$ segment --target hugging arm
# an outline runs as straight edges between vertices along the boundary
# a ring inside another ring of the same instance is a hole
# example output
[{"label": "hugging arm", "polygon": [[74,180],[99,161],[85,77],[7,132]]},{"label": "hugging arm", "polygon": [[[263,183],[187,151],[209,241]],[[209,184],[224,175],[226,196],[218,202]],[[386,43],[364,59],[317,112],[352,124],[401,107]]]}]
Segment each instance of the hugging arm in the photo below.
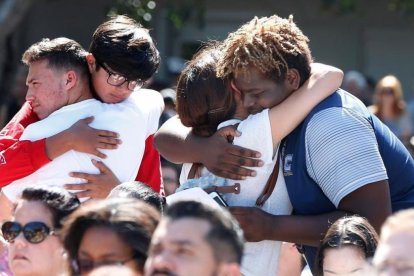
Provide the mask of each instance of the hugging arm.
[{"label": "hugging arm", "polygon": [[260,153],[254,151],[230,144],[222,135],[216,134],[208,138],[198,137],[192,134],[190,129],[182,125],[177,116],[170,119],[159,129],[154,138],[155,145],[162,155],[171,162],[180,163],[202,163],[211,172],[216,175],[227,178],[236,179],[242,179],[247,176],[254,175],[254,171],[240,166],[258,167],[262,162],[255,158],[260,157]]},{"label": "hugging arm", "polygon": [[32,123],[39,120],[28,103],[25,103],[21,109],[10,122],[1,132],[0,139],[0,187],[6,186],[14,181],[29,175],[48,163],[55,158],[67,151],[72,149],[97,155],[101,157],[106,157],[96,148],[115,149],[120,142],[116,133],[108,131],[94,129],[88,126],[93,118],[87,118],[79,121],[70,128],[49,138],[43,139],[37,141],[19,140],[25,128]]},{"label": "hugging arm", "polygon": [[271,108],[269,112],[269,117],[272,128],[272,136],[274,145],[279,142],[300,124],[314,107],[327,97],[335,92],[341,85],[343,77],[343,73],[340,69],[327,65],[317,63],[313,63],[311,66],[311,76],[307,81],[280,104]]},{"label": "hugging arm", "polygon": [[[274,216],[255,208],[236,208],[231,211],[241,223],[247,239],[262,240],[266,239],[288,241],[312,246],[316,246],[330,225],[337,219],[347,214],[356,214],[366,217],[378,232],[382,223],[391,213],[391,200],[386,170],[380,154],[374,131],[367,120],[355,113],[350,113],[338,108],[331,108],[320,112],[317,121],[311,121],[308,125],[304,142],[307,146],[307,172],[324,193],[327,198],[336,206],[336,210],[324,212],[315,215],[301,216]],[[254,219],[260,225],[255,230],[250,222]],[[318,198],[314,198],[310,204],[318,204]],[[309,196],[303,193],[303,197]]]},{"label": "hugging arm", "polygon": [[366,217],[379,233],[381,225],[385,220],[387,216],[391,214],[391,206],[389,194],[388,182],[386,180],[368,184],[356,190],[345,197],[339,205],[337,210],[330,212],[309,216],[287,215],[282,216],[272,215],[254,207],[230,207],[231,212],[239,222],[244,232],[247,241],[255,242],[265,240],[277,240],[290,242],[317,247],[330,225],[343,216],[356,214]]},{"label": "hugging arm", "polygon": [[118,138],[118,134],[112,131],[94,129],[88,125],[93,121],[93,117],[88,117],[78,121],[69,128],[57,134],[46,139],[46,153],[50,159],[54,159],[67,151],[72,150],[91,154],[104,159],[107,156],[98,149],[116,149],[121,142]]}]

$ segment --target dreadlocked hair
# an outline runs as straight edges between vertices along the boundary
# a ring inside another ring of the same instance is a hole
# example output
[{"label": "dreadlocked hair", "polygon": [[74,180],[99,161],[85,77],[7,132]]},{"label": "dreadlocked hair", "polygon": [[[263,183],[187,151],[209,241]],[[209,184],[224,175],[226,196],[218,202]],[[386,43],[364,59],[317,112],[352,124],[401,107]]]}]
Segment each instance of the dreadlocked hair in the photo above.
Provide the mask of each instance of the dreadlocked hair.
[{"label": "dreadlocked hair", "polygon": [[300,75],[302,84],[309,78],[310,72],[310,64],[313,60],[311,54],[308,44],[309,40],[296,25],[293,21],[293,17],[291,14],[287,20],[274,15],[270,17],[255,18],[242,26],[235,32],[231,33],[228,38],[224,41],[222,50],[223,56],[219,61],[217,65],[217,73],[219,77],[236,77],[241,74],[249,79],[249,66],[254,66],[266,76],[278,82],[284,81],[286,75],[287,69],[294,68],[298,70]]}]

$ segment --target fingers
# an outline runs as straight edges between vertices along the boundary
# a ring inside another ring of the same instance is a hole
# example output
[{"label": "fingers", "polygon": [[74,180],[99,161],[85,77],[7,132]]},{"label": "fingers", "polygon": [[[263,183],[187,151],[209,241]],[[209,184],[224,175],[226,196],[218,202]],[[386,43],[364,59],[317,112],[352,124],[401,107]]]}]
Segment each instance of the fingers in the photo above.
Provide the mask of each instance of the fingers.
[{"label": "fingers", "polygon": [[[246,162],[248,162],[254,164],[258,164],[260,160],[255,160],[251,158],[260,158],[261,156],[260,152],[245,148],[242,147],[229,144],[229,147],[225,150],[229,153],[233,155],[238,156],[246,160]],[[256,165],[254,166],[258,166],[260,165]]]},{"label": "fingers", "polygon": [[217,134],[223,137],[229,137],[227,136],[235,137],[239,137],[241,134],[241,132],[237,130],[237,128],[233,125],[234,126],[229,126],[221,128],[217,131]]},{"label": "fingers", "polygon": [[[79,172],[72,172],[68,174],[72,177],[84,179],[88,181],[88,182],[92,182],[96,181],[98,175],[94,174],[85,173]],[[73,184],[76,185],[85,185],[83,184]]]},{"label": "fingers", "polygon": [[78,198],[82,198],[89,197],[87,198],[91,197],[91,193],[92,195],[91,191],[85,190],[87,191],[83,191],[77,192],[75,193]]},{"label": "fingers", "polygon": [[227,178],[235,180],[243,180],[247,178],[245,177],[252,176],[252,177],[256,176],[256,172],[253,170],[241,167],[233,166],[232,166],[228,164],[223,164],[220,168],[212,169],[209,170],[214,174],[224,178]]},{"label": "fingers", "polygon": [[88,117],[87,117],[78,121],[78,122],[82,122],[86,124],[90,124],[94,119],[94,117],[92,116]]},{"label": "fingers", "polygon": [[111,145],[117,145],[122,144],[122,140],[118,138],[112,137],[103,136],[99,136],[99,142],[102,143],[108,144]]},{"label": "fingers", "polygon": [[66,190],[88,190],[90,185],[91,184],[86,183],[84,184],[65,184],[64,187]]},{"label": "fingers", "polygon": [[118,138],[119,136],[120,135],[116,132],[105,130],[97,130],[98,132],[97,134],[100,136],[104,137],[113,138]]},{"label": "fingers", "polygon": [[112,173],[112,172],[103,162],[93,159],[91,160],[94,166],[99,169],[99,171],[103,174]]},{"label": "fingers", "polygon": [[111,144],[99,142],[96,144],[96,148],[103,149],[117,149],[118,147],[118,145],[116,144]]}]

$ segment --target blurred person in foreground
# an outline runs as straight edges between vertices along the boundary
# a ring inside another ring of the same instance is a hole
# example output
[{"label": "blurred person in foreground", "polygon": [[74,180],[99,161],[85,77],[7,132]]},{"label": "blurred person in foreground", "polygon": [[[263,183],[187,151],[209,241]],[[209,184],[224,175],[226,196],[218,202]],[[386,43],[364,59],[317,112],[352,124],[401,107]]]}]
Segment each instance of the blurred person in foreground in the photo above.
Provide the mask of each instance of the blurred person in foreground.
[{"label": "blurred person in foreground", "polygon": [[316,261],[317,276],[340,275],[363,275],[366,271],[366,266],[367,260],[373,257],[378,244],[378,235],[375,230],[365,218],[358,216],[351,216],[341,218],[331,225],[321,243],[318,250]]},{"label": "blurred person in foreground", "polygon": [[381,229],[380,239],[377,250],[374,256],[373,263],[375,269],[378,275],[385,276],[399,275],[402,276],[414,275],[414,209],[409,209],[400,211],[392,215],[386,220]]},{"label": "blurred person in foreground", "polygon": [[151,237],[160,218],[160,213],[153,207],[144,202],[135,199],[125,198],[115,198],[109,199],[92,201],[83,205],[75,212],[70,216],[65,224],[62,235],[64,240],[64,245],[69,255],[71,275],[87,275],[95,268],[106,265],[129,266],[137,275],[142,275],[145,261],[146,261]]},{"label": "blurred person in foreground", "polygon": [[75,195],[59,187],[28,187],[23,192],[15,207],[12,220],[3,223],[1,229],[3,237],[10,243],[9,248],[9,265],[14,276],[50,276],[63,275],[67,272],[69,264],[66,255],[60,236],[60,231],[63,227],[64,219],[73,212],[80,206],[80,202]]},{"label": "blurred person in foreground", "polygon": [[156,209],[161,213],[162,213],[165,206],[165,200],[163,196],[156,192],[150,187],[144,183],[136,181],[132,181],[130,182],[125,182],[118,185],[112,189],[107,198],[131,198],[141,200],[147,203],[152,206]]},{"label": "blurred person in foreground", "polygon": [[216,275],[241,276],[240,267],[243,251],[243,233],[236,221],[229,212],[223,209],[214,209],[199,202],[187,201],[182,201],[173,204],[167,208],[166,212],[155,232],[152,239],[148,258],[145,267],[145,275],[149,276],[152,275],[199,276]]}]

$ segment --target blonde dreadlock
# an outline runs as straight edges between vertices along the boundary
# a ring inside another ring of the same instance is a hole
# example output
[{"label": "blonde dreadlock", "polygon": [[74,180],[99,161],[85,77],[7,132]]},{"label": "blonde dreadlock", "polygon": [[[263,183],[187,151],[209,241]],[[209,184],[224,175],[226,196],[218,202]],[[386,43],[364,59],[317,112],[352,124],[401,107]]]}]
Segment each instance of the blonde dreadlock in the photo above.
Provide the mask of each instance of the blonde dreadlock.
[{"label": "blonde dreadlock", "polygon": [[278,81],[283,80],[288,68],[297,68],[300,74],[302,83],[309,77],[310,71],[310,64],[312,61],[311,53],[308,44],[309,40],[294,23],[292,14],[288,19],[284,19],[275,15],[270,17],[255,18],[241,27],[235,32],[230,34],[228,38],[224,41],[222,50],[225,55],[219,61],[217,65],[217,73],[219,77],[236,76],[241,73],[248,77],[248,66],[252,65],[267,76]]}]

